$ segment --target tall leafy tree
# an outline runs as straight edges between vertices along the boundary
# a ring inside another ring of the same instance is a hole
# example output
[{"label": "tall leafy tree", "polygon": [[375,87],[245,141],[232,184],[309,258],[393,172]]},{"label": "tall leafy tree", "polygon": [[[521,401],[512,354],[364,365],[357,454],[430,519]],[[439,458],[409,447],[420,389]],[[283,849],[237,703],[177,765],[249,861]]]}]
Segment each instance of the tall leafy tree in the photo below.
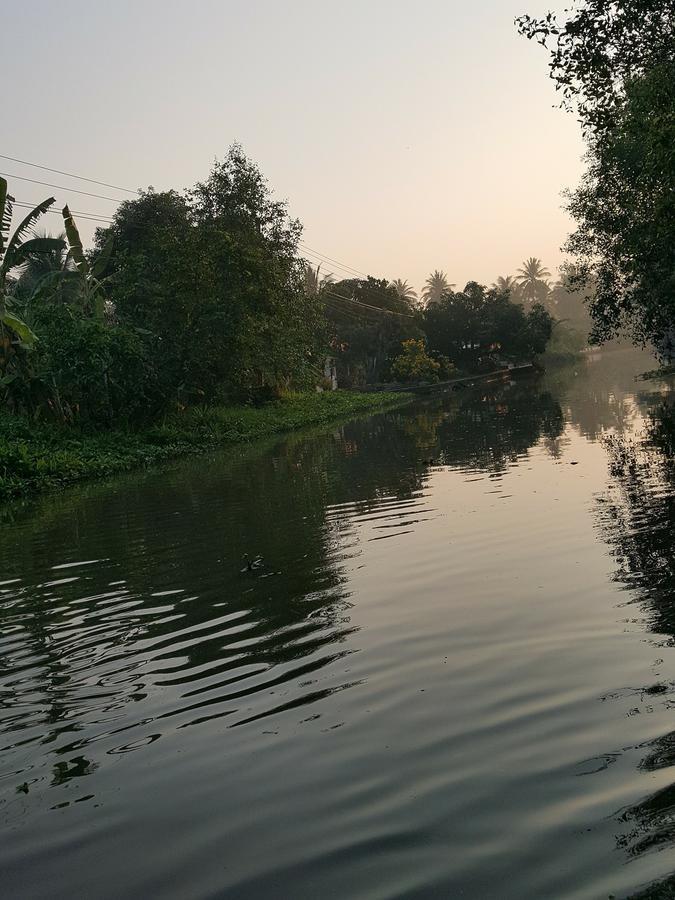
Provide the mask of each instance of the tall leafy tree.
[{"label": "tall leafy tree", "polygon": [[[249,396],[275,390],[290,382],[304,384],[316,379],[323,344],[323,306],[316,295],[306,293],[304,265],[297,252],[301,225],[289,217],[286,204],[275,199],[263,175],[238,144],[232,146],[223,160],[215,163],[207,179],[185,193],[148,191],[119,207],[110,230],[116,238],[108,269],[113,300],[121,318],[150,332],[161,347],[161,368],[167,394],[195,400],[228,390],[232,396]],[[100,247],[107,233],[99,232]]]},{"label": "tall leafy tree", "polygon": [[510,302],[508,293],[486,287],[470,281],[463,290],[445,294],[440,303],[429,305],[425,311],[423,325],[430,349],[447,357],[460,366],[471,369],[497,345],[503,353],[519,358],[531,358],[543,352],[551,335],[554,320],[541,304],[535,304],[527,314],[521,305]]},{"label": "tall leafy tree", "polygon": [[579,226],[566,245],[576,260],[575,282],[581,289],[595,288],[589,307],[594,321],[592,340],[602,341],[627,328],[638,342],[651,342],[671,356],[675,349],[675,159],[672,152],[675,129],[675,0],[585,0],[560,18],[550,14],[543,19],[525,16],[518,21],[521,32],[550,49],[550,73],[562,95],[564,106],[576,112],[588,142],[588,167],[579,189],[570,196],[569,208]]}]

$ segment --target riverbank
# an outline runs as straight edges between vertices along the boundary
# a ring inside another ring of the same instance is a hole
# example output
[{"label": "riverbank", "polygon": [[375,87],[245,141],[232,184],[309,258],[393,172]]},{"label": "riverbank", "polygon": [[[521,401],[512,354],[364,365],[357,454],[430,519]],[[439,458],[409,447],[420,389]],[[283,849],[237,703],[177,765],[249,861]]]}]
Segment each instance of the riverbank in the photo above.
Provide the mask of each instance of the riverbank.
[{"label": "riverbank", "polygon": [[394,407],[408,401],[408,395],[363,394],[337,391],[330,393],[296,394],[260,407],[212,407],[191,409],[139,430],[94,432],[46,424],[36,424],[20,417],[0,415],[0,501],[36,492],[54,489],[82,481],[105,477],[221,446],[253,441],[262,438]]}]

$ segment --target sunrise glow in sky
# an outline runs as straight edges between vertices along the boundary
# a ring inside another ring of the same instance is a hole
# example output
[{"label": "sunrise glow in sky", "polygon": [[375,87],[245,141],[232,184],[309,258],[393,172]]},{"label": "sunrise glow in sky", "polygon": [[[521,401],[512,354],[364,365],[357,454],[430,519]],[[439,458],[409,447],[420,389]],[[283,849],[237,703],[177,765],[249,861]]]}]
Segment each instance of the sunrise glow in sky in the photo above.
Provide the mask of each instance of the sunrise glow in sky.
[{"label": "sunrise glow in sky", "polygon": [[[515,270],[525,256],[539,256],[553,271],[571,222],[561,208],[561,191],[578,183],[583,147],[575,117],[558,109],[544,50],[518,36],[513,23],[515,15],[561,9],[556,0],[418,0],[346,0],[339,4],[310,0],[120,0],[113,4],[38,0],[3,10],[4,69],[15,87],[4,95],[6,126],[1,144],[3,154],[126,187],[184,188],[207,175],[211,162],[239,140],[305,227],[304,244],[348,266],[380,277],[409,279],[418,289],[430,270],[442,267],[459,286],[471,278],[488,283]],[[77,210],[104,217],[113,212],[115,203],[13,179],[15,174],[119,199],[131,196],[2,160],[0,167],[18,200],[37,201],[51,194]],[[81,222],[83,236],[90,238],[94,223]],[[343,278],[343,269],[324,266]]]}]

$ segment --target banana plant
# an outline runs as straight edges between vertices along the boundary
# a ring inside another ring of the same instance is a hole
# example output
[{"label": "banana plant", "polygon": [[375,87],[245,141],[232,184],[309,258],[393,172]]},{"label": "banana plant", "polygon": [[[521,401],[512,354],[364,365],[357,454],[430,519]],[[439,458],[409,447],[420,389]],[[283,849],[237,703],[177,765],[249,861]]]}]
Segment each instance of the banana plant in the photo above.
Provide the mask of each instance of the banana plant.
[{"label": "banana plant", "polygon": [[112,252],[113,242],[113,235],[110,236],[93,264],[90,264],[85,255],[77,226],[67,205],[62,210],[68,247],[68,255],[74,264],[81,283],[81,297],[84,308],[100,320],[105,319],[106,299],[104,291],[104,285],[108,279],[101,277],[106,268]]},{"label": "banana plant", "polygon": [[32,226],[55,202],[54,198],[50,198],[35,206],[21,222],[11,236],[10,231],[14,199],[8,192],[8,185],[6,179],[0,176],[0,339],[3,345],[8,341],[14,343],[12,336],[26,349],[30,349],[36,341],[36,336],[24,321],[10,310],[11,299],[8,293],[8,284],[10,272],[24,263],[32,253],[50,251],[63,247],[63,243],[59,238],[35,237],[24,240],[24,236]]}]

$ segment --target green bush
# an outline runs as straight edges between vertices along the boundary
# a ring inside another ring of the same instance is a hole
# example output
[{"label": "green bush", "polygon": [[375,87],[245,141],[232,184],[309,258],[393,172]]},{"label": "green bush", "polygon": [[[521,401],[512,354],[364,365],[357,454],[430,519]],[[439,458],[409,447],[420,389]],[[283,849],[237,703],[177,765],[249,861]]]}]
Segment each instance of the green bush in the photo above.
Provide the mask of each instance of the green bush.
[{"label": "green bush", "polygon": [[161,393],[149,350],[149,339],[129,328],[75,315],[65,306],[49,306],[36,315],[36,328],[40,337],[36,350],[31,355],[32,373],[30,399],[32,412],[63,421],[107,425],[114,422],[138,420],[160,405]]},{"label": "green bush", "polygon": [[440,378],[442,367],[441,362],[432,358],[427,354],[423,340],[410,339],[402,343],[402,353],[395,358],[391,366],[391,374],[397,381],[406,382],[437,382]]},{"label": "green bush", "polygon": [[193,407],[171,414],[163,423],[140,429],[110,430],[82,429],[72,426],[36,422],[0,411],[0,501],[14,496],[57,487],[87,479],[100,478],[222,445],[252,441],[307,426],[319,426],[346,417],[383,410],[407,401],[407,394],[358,394],[336,391],[319,393],[293,394],[261,407]]}]

